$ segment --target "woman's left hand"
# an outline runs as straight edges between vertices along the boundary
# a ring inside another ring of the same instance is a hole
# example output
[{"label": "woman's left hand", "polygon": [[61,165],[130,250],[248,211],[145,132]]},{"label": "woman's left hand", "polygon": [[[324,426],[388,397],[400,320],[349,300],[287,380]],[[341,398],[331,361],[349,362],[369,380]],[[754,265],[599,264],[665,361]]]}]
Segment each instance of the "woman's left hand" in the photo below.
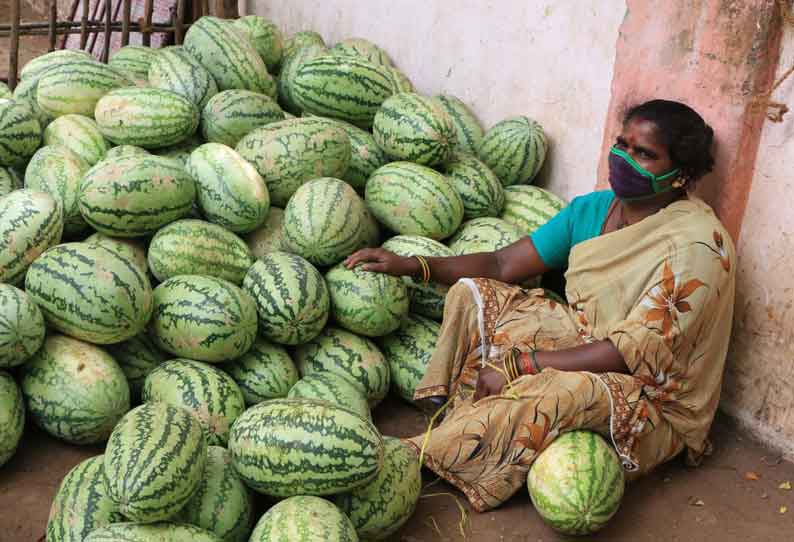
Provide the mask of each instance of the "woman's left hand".
[{"label": "woman's left hand", "polygon": [[499,395],[507,382],[502,366],[502,362],[498,362],[491,366],[487,366],[480,369],[478,376],[477,383],[473,399],[475,402],[481,399],[493,395]]}]

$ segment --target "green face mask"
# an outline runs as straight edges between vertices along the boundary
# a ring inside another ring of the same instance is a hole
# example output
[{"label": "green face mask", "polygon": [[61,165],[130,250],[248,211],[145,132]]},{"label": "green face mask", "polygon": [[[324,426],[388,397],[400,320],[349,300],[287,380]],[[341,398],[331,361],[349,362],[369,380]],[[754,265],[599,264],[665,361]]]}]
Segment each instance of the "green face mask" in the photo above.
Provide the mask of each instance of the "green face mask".
[{"label": "green face mask", "polygon": [[627,201],[647,199],[659,194],[675,190],[673,183],[680,173],[680,168],[676,168],[665,174],[657,176],[646,170],[627,153],[613,146],[610,152],[608,163],[609,167],[609,181],[617,197]]}]

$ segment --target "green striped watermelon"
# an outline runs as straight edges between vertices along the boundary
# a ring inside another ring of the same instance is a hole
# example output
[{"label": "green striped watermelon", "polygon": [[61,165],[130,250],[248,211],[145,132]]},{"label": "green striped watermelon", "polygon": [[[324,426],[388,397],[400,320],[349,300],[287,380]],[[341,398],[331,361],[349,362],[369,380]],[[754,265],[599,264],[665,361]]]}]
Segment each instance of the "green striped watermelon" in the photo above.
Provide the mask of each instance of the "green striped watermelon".
[{"label": "green striped watermelon", "polygon": [[199,121],[199,111],[193,103],[184,97],[174,92],[157,88],[144,88],[130,87],[109,92],[98,101],[95,112],[96,121],[103,135],[116,144],[127,144],[150,148],[162,148],[182,142],[196,131]]},{"label": "green striped watermelon", "polygon": [[55,117],[44,111],[38,104],[37,95],[38,83],[40,76],[34,78],[20,80],[13,92],[13,99],[24,102],[30,106],[33,115],[38,122],[42,132],[46,127]]},{"label": "green striped watermelon", "polygon": [[61,50],[55,50],[33,58],[27,62],[20,72],[20,76],[22,80],[36,79],[42,75],[51,71],[57,67],[66,64],[83,61],[92,61],[96,62],[92,56],[85,51],[78,49],[65,49]]},{"label": "green striped watermelon", "polygon": [[329,270],[326,277],[331,304],[331,311],[336,322],[343,327],[355,333],[371,337],[382,336],[392,332],[399,326],[401,318],[408,312],[410,302],[406,285],[400,278],[380,273],[364,271],[359,267],[348,269],[342,263]]},{"label": "green striped watermelon", "polygon": [[325,47],[325,42],[321,35],[315,31],[309,30],[306,30],[297,32],[285,40],[284,45],[284,50],[283,59],[291,55],[301,49],[310,46],[320,46]]},{"label": "green striped watermelon", "polygon": [[151,522],[170,518],[177,514],[191,498],[197,489],[203,475],[207,457],[207,443],[199,420],[185,409],[160,402],[145,404],[135,408],[126,414],[114,429],[106,446],[104,461],[108,494],[112,501],[118,505],[123,515],[131,520]]},{"label": "green striped watermelon", "polygon": [[81,184],[79,201],[81,213],[88,223],[99,232],[115,237],[138,237],[153,233],[163,226],[181,218],[191,212],[196,193],[195,182],[180,164],[171,159],[152,155],[133,155],[109,161],[101,161],[86,173]]},{"label": "green striped watermelon", "polygon": [[94,111],[99,100],[110,91],[135,84],[125,74],[107,65],[97,62],[92,59],[71,62],[67,64],[63,64],[45,72],[38,81],[36,97],[39,106],[46,113],[54,117],[75,113],[90,117],[94,117]]},{"label": "green striped watermelon", "polygon": [[226,90],[215,95],[204,106],[201,117],[201,132],[206,140],[210,142],[220,143],[234,148],[243,137],[255,129],[274,122],[284,120],[284,113],[275,101],[266,95],[246,90]]},{"label": "green striped watermelon", "polygon": [[279,104],[284,108],[284,110],[296,115],[301,113],[301,107],[298,103],[294,93],[296,75],[304,63],[324,55],[328,52],[320,37],[321,43],[311,44],[297,48],[294,52],[284,55],[283,62],[277,83],[277,95]]},{"label": "green striped watermelon", "polygon": [[527,483],[533,505],[546,523],[559,532],[569,535],[589,535],[602,529],[617,511],[622,500],[625,484],[623,468],[615,452],[599,434],[580,430],[566,433],[558,437],[537,457],[529,472]]},{"label": "green striped watermelon", "polygon": [[375,477],[383,463],[383,440],[373,424],[349,410],[326,402],[307,399],[273,399],[254,406],[245,411],[232,426],[228,447],[236,470],[246,484],[258,492],[275,497],[287,497],[297,495],[327,495],[347,491],[365,484]]},{"label": "green striped watermelon", "polygon": [[63,206],[49,194],[28,189],[20,189],[0,198],[0,282],[18,284],[23,280],[29,265],[41,255],[47,248],[60,242],[64,226]]},{"label": "green striped watermelon", "polygon": [[31,107],[26,101],[13,99],[0,99],[0,166],[23,166],[35,152],[41,141],[41,127]]},{"label": "green striped watermelon", "polygon": [[256,259],[260,259],[270,252],[283,251],[285,250],[283,231],[284,210],[276,207],[271,207],[264,223],[257,229],[249,233],[245,236],[245,240],[251,252],[252,256]]},{"label": "green striped watermelon", "polygon": [[196,134],[193,135],[179,143],[158,149],[153,150],[152,154],[159,156],[170,158],[177,161],[182,167],[186,167],[190,154],[205,142]]},{"label": "green striped watermelon", "polygon": [[487,252],[494,252],[508,246],[524,237],[524,233],[516,226],[498,218],[485,217],[470,220],[464,223],[459,230],[449,241],[449,246],[454,255],[460,255]]},{"label": "green striped watermelon", "polygon": [[50,249],[33,263],[28,271],[25,282],[27,293],[40,307],[47,323],[50,327],[79,339],[97,344],[110,344],[123,341],[141,332],[152,314],[152,290],[147,276],[134,262],[115,251],[102,246],[83,243],[65,243]]},{"label": "green striped watermelon", "polygon": [[379,65],[360,57],[325,55],[304,62],[296,72],[292,81],[292,92],[295,100],[302,110],[314,114],[344,120],[359,125],[371,125],[376,113],[384,102],[393,92],[391,82]]},{"label": "green striped watermelon", "polygon": [[108,497],[105,483],[104,456],[98,455],[84,460],[69,471],[61,482],[50,509],[45,539],[49,542],[82,542],[93,531],[124,519],[114,502]]},{"label": "green striped watermelon", "polygon": [[506,221],[517,226],[528,235],[532,233],[552,218],[567,205],[566,201],[547,190],[529,185],[514,185],[505,189],[505,204],[502,211],[501,218]]},{"label": "green striped watermelon", "polygon": [[79,156],[90,166],[94,165],[105,157],[110,147],[109,143],[102,134],[95,120],[92,118],[76,114],[68,114],[54,119],[43,131],[43,145],[60,145],[66,147]]},{"label": "green striped watermelon", "polygon": [[148,79],[148,73],[151,65],[158,57],[161,51],[146,46],[134,45],[127,45],[117,50],[109,59],[108,65],[116,69],[134,81],[138,86],[146,86],[149,84]]},{"label": "green striped watermelon", "polygon": [[234,149],[218,143],[206,143],[192,152],[188,160],[186,168],[196,182],[198,202],[204,215],[208,220],[237,233],[246,233],[254,230],[264,222],[270,207],[270,198],[265,182],[253,166],[239,155]]},{"label": "green striped watermelon", "polygon": [[329,326],[315,339],[295,349],[294,354],[295,362],[303,377],[320,372],[332,372],[347,379],[356,386],[368,401],[370,407],[376,406],[388,393],[390,382],[389,367],[382,353],[372,341],[345,330]]},{"label": "green striped watermelon", "polygon": [[239,89],[251,90],[275,97],[275,82],[269,74],[265,64],[250,41],[235,25],[217,17],[205,16],[193,23],[185,36],[184,45],[186,50],[212,74],[220,90]]},{"label": "green striped watermelon", "polygon": [[287,398],[301,398],[325,401],[349,409],[365,419],[371,420],[371,414],[369,404],[366,397],[360,389],[348,379],[335,373],[327,371],[322,371],[307,375],[297,381],[289,391]]},{"label": "green striped watermelon", "polygon": [[13,167],[0,167],[0,198],[10,193],[15,190],[22,188],[23,184],[23,179]]},{"label": "green striped watermelon", "polygon": [[155,288],[153,314],[149,326],[149,333],[160,348],[175,355],[208,362],[220,362],[236,358],[246,353],[252,345],[256,336],[257,324],[256,304],[251,296],[230,282],[217,278],[198,275],[180,275],[168,279]]},{"label": "green striped watermelon", "polygon": [[83,240],[86,243],[102,246],[118,253],[123,257],[135,263],[147,274],[148,268],[146,250],[142,244],[137,240],[126,238],[119,238],[111,237],[101,233],[97,232]]},{"label": "green striped watermelon", "polygon": [[285,209],[283,228],[285,246],[288,251],[300,255],[316,266],[328,266],[337,263],[353,252],[361,244],[363,221],[365,220],[364,203],[351,186],[341,180],[330,178],[318,178],[310,181],[300,187],[290,199]]},{"label": "green striped watermelon", "polygon": [[7,368],[20,365],[29,359],[42,346],[45,336],[45,326],[42,314],[35,302],[23,291],[9,284],[0,283],[0,367]]},{"label": "green striped watermelon", "polygon": [[382,167],[375,171],[366,186],[365,196],[366,202],[378,221],[397,233],[405,235],[419,235],[438,240],[448,237],[456,231],[463,219],[464,209],[460,195],[443,175],[427,167],[408,162],[393,162]]},{"label": "green striped watermelon", "polygon": [[434,98],[446,112],[452,121],[455,130],[456,138],[455,150],[470,154],[476,154],[480,144],[484,136],[484,131],[480,122],[468,106],[461,100],[454,95],[441,95],[434,96]]},{"label": "green striped watermelon", "polygon": [[531,182],[540,170],[545,159],[548,145],[546,136],[541,125],[535,121],[524,116],[519,116],[506,119],[498,123],[486,132],[477,150],[478,156],[499,178],[505,187],[517,184]]},{"label": "green striped watermelon", "polygon": [[337,121],[347,134],[351,145],[351,158],[349,166],[343,178],[358,192],[363,193],[367,181],[373,172],[390,161],[387,155],[380,149],[371,133],[345,122]]},{"label": "green striped watermelon", "polygon": [[399,329],[381,339],[380,345],[389,366],[392,379],[391,387],[401,398],[408,402],[413,403],[413,397],[417,386],[424,376],[436,347],[440,331],[440,326],[437,322],[421,316],[409,314],[405,316]]},{"label": "green striped watermelon", "polygon": [[381,235],[380,226],[371,211],[365,205],[364,208],[365,212],[362,227],[362,232],[360,244],[358,248],[370,247],[371,248],[379,246],[381,241]]},{"label": "green striped watermelon", "polygon": [[258,337],[248,352],[235,360],[224,363],[219,367],[228,373],[238,385],[242,392],[247,405],[253,405],[266,400],[285,397],[293,386],[299,377],[298,371],[286,349],[263,338]]},{"label": "green striped watermelon", "polygon": [[177,358],[163,363],[152,370],[145,380],[142,392],[142,400],[146,403],[154,403],[163,402],[189,411],[200,421],[208,444],[225,446],[229,436],[229,429],[235,420],[245,409],[244,398],[238,386],[230,376],[216,367],[194,360]]},{"label": "green striped watermelon", "polygon": [[119,419],[130,409],[129,387],[125,375],[112,357],[100,347],[66,336],[54,334],[49,336],[42,347],[22,368],[21,387],[30,418],[40,427],[53,436],[75,444],[92,444],[106,441]]},{"label": "green striped watermelon", "polygon": [[279,66],[281,62],[283,51],[283,44],[284,38],[279,28],[272,22],[263,17],[255,15],[247,15],[234,20],[233,25],[245,35],[250,41],[265,64],[269,72],[274,73]]},{"label": "green striped watermelon", "polygon": [[117,362],[127,378],[130,389],[131,401],[136,404],[140,402],[142,388],[145,379],[152,370],[167,360],[169,356],[157,348],[153,340],[144,332],[120,343],[107,345],[106,349]]},{"label": "green striped watermelon", "polygon": [[455,153],[450,161],[443,168],[448,180],[460,195],[463,202],[465,219],[485,217],[498,217],[504,205],[505,198],[504,189],[501,183],[494,173],[482,162],[473,155],[461,153]]},{"label": "green striped watermelon", "polygon": [[242,283],[244,277],[252,263],[252,257],[246,244],[237,236],[218,225],[195,219],[183,219],[164,227],[156,233],[149,246],[148,256],[149,268],[158,281],[163,281],[178,275],[204,275],[224,279],[238,285]]},{"label": "green striped watermelon", "polygon": [[391,83],[394,94],[401,93],[411,93],[415,92],[415,88],[412,82],[406,74],[394,67],[385,67],[384,70]]},{"label": "green striped watermelon", "polygon": [[337,495],[334,500],[340,510],[350,518],[361,540],[385,540],[400,529],[414,513],[422,487],[421,468],[416,452],[398,438],[384,437],[384,464],[376,478],[369,483],[348,493]]},{"label": "green striped watermelon", "polygon": [[6,83],[0,82],[0,99],[9,99],[13,98],[13,93]]},{"label": "green striped watermelon", "polygon": [[[411,310],[416,313],[439,321],[443,315],[445,300],[449,287],[445,285],[433,282],[425,283],[412,277],[402,277],[408,287],[411,298]],[[449,257],[454,256],[453,252],[446,246],[435,240],[419,236],[408,236],[398,235],[387,240],[381,247],[401,256],[408,257],[416,255],[430,257]]]},{"label": "green striped watermelon", "polygon": [[123,523],[114,523],[94,531],[86,538],[84,542],[199,542],[223,542],[217,537],[208,531],[192,525],[166,522],[154,523],[140,523],[127,522]]},{"label": "green striped watermelon", "polygon": [[158,52],[152,60],[147,77],[148,84],[155,88],[171,91],[185,98],[195,105],[200,113],[209,100],[220,91],[212,75],[196,60],[182,48],[166,47]]},{"label": "green striped watermelon", "polygon": [[349,518],[342,513],[336,506],[322,498],[311,496],[296,496],[281,501],[266,512],[257,524],[248,542],[275,542],[279,541],[300,542],[358,542],[358,538],[354,527]]},{"label": "green striped watermelon", "polygon": [[310,340],[317,336],[325,326],[329,315],[330,303],[328,289],[322,275],[307,261],[299,256],[283,252],[273,252],[265,255],[252,265],[243,280],[243,289],[252,295],[257,302],[260,331],[265,338],[281,344],[294,345],[301,344]]},{"label": "green striped watermelon", "polygon": [[289,199],[300,186],[309,180],[320,177],[342,178],[347,169],[351,159],[351,148],[349,139],[344,130],[324,119],[298,118],[269,124],[253,131],[243,138],[236,147],[237,152],[254,166],[267,183],[272,204],[283,208]]},{"label": "green striped watermelon", "polygon": [[334,45],[329,51],[331,54],[360,56],[373,63],[388,66],[392,66],[393,64],[385,50],[384,50],[376,44],[364,38],[347,38]]},{"label": "green striped watermelon", "polygon": [[398,160],[403,160],[429,166],[441,165],[450,159],[456,139],[454,126],[450,117],[436,100],[413,93],[403,92],[395,95],[385,101],[375,116],[373,127],[373,135],[379,146],[389,155]]},{"label": "green striped watermelon", "polygon": [[9,461],[15,453],[24,430],[25,420],[25,413],[23,397],[13,377],[5,371],[0,370],[0,467]]},{"label": "green striped watermelon", "polygon": [[87,224],[80,213],[78,202],[79,187],[83,177],[89,166],[84,160],[67,148],[59,145],[55,146],[48,145],[39,149],[29,161],[25,174],[25,186],[30,189],[48,193],[61,204],[64,211],[64,235],[74,235],[83,232],[89,228]]},{"label": "green striped watermelon", "polygon": [[119,145],[109,149],[105,155],[105,159],[115,159],[133,155],[144,155],[149,154],[147,150],[137,146],[131,145]]},{"label": "green striped watermelon", "polygon": [[224,542],[246,542],[253,528],[253,499],[250,491],[239,478],[231,462],[231,454],[224,447],[210,445],[208,449],[205,470],[195,494],[178,515],[177,520],[194,525],[213,533]]}]

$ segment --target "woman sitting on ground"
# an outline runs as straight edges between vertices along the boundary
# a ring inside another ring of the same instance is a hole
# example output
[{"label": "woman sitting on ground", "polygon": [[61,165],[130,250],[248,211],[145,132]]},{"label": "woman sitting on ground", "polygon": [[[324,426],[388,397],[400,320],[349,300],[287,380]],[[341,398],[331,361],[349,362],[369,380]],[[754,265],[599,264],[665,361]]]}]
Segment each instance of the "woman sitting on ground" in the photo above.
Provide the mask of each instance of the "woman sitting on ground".
[{"label": "woman sitting on ground", "polygon": [[[712,130],[694,110],[677,102],[654,100],[629,110],[609,157],[610,189],[575,198],[568,207],[532,235],[496,252],[444,258],[427,258],[433,281],[450,285],[438,345],[414,399],[449,403],[442,423],[434,428],[424,449],[424,464],[463,491],[478,512],[497,507],[524,485],[529,468],[539,453],[563,432],[579,429],[594,430],[611,440],[626,470],[633,475],[643,474],[685,450],[693,463],[710,450],[707,437],[718,403],[734,303],[735,252],[730,238],[710,207],[687,191],[712,168]],[[422,276],[422,264],[417,258],[402,258],[382,249],[365,249],[349,257],[347,265],[394,275]],[[515,285],[554,269],[565,269],[567,306],[547,297],[542,289],[526,290]],[[419,449],[426,435],[408,440]]]}]

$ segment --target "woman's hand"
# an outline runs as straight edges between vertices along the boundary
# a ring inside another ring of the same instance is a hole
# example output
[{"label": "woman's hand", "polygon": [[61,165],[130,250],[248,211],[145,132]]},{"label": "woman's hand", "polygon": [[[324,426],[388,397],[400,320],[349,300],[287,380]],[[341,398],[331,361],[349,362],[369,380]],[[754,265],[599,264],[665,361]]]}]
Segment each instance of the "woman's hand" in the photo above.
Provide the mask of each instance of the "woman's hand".
[{"label": "woman's hand", "polygon": [[361,264],[362,270],[389,274],[395,276],[413,276],[418,274],[420,270],[419,263],[415,258],[399,256],[387,250],[380,248],[367,248],[358,251],[351,255],[345,260],[344,264],[349,270]]},{"label": "woman's hand", "polygon": [[502,390],[507,383],[507,379],[504,372],[503,366],[501,360],[491,366],[487,366],[480,369],[478,376],[474,397],[474,402],[486,397],[500,394]]}]

